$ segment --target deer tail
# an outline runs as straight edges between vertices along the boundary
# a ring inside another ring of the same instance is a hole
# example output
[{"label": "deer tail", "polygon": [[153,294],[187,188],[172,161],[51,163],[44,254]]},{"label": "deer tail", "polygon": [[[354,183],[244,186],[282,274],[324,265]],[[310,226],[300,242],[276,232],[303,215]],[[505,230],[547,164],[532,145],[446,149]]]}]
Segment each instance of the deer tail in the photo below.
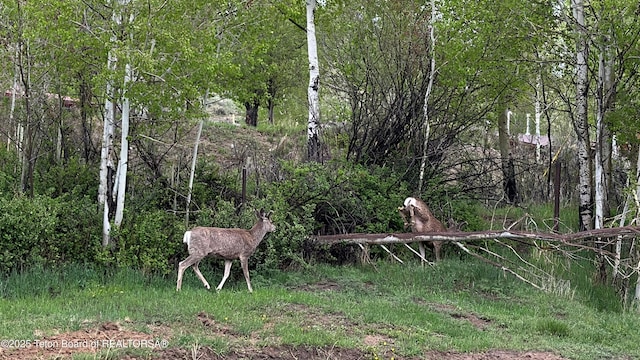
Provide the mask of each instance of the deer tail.
[{"label": "deer tail", "polygon": [[186,243],[188,248],[190,246],[191,236],[191,231],[186,231],[183,238],[183,243]]}]

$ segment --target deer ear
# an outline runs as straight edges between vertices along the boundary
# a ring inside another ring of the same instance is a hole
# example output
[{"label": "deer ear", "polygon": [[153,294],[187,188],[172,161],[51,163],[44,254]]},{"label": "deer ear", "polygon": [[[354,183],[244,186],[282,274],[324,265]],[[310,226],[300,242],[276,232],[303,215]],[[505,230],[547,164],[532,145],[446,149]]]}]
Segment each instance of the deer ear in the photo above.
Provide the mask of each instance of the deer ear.
[{"label": "deer ear", "polygon": [[269,218],[270,219],[273,213],[273,209],[272,211],[270,211],[266,214],[266,218]]}]

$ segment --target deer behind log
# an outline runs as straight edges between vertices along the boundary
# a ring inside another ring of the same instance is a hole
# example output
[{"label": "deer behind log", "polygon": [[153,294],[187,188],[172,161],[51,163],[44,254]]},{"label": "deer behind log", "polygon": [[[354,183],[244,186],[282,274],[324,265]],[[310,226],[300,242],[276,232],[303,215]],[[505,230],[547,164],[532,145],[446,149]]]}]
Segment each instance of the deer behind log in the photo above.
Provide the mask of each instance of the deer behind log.
[{"label": "deer behind log", "polygon": [[210,285],[199,270],[198,265],[202,259],[208,256],[224,259],[225,263],[224,275],[216,290],[220,290],[229,276],[232,260],[239,259],[248,288],[249,292],[252,292],[248,267],[248,260],[268,232],[273,232],[276,228],[270,220],[271,213],[265,214],[264,210],[256,211],[257,221],[250,230],[242,229],[233,229],[209,227],[197,227],[185,233],[183,242],[187,244],[189,255],[186,259],[179,263],[177,285],[177,292],[181,289],[183,272],[192,265],[195,272],[206,288],[210,290]]},{"label": "deer behind log", "polygon": [[[412,232],[446,232],[447,230],[444,226],[431,212],[428,206],[420,199],[412,197],[406,198],[402,207],[398,207],[398,210],[404,221],[405,228],[410,227]],[[442,242],[438,241],[426,241],[424,242],[419,242],[419,249],[422,259],[425,259],[425,244],[431,248],[432,248],[437,262],[441,257],[441,252]]]}]

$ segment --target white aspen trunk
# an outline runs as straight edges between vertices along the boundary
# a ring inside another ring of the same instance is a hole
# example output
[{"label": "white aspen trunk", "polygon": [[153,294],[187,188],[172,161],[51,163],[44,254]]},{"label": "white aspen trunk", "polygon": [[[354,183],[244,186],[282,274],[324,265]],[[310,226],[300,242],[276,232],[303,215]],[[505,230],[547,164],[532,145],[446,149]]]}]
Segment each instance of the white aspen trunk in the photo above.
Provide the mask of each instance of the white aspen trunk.
[{"label": "white aspen trunk", "polygon": [[[109,220],[109,215],[110,211],[109,204],[107,200],[108,192],[108,182],[109,170],[113,165],[113,160],[111,157],[113,149],[113,141],[115,125],[115,105],[112,101],[114,98],[114,90],[110,81],[107,81],[105,95],[105,110],[101,151],[100,179],[98,191],[98,202],[103,205],[103,229],[102,233],[103,237],[102,244],[105,248],[110,242],[110,232],[111,228]],[[113,49],[108,53],[107,68],[108,71],[113,72],[116,67],[117,59],[113,54]],[[116,41],[115,37],[111,37],[112,45]]]},{"label": "white aspen trunk", "polygon": [[419,176],[418,193],[421,194],[423,185],[427,158],[427,154],[430,132],[430,122],[428,110],[429,99],[431,94],[435,75],[435,31],[436,9],[435,0],[431,0],[431,13],[429,37],[430,37],[430,70],[427,88],[424,99],[423,109],[424,113],[424,122],[422,127],[423,133],[423,142],[422,153]]},{"label": "white aspen trunk", "polygon": [[185,225],[187,228],[189,223],[190,203],[191,201],[193,184],[196,165],[198,149],[199,144],[204,121],[202,119],[199,124],[193,151],[189,182],[188,189],[185,221]]},{"label": "white aspen trunk", "polygon": [[[105,110],[101,151],[100,180],[98,191],[98,202],[103,205],[103,236],[102,245],[105,247],[110,244],[110,234],[111,226],[109,216],[111,211],[108,199],[109,193],[109,177],[110,169],[113,169],[113,145],[115,126],[115,92],[113,80],[118,60],[115,54],[115,47],[118,40],[116,35],[112,34],[110,41],[113,48],[108,51],[107,66],[107,70],[109,73],[109,80],[107,81],[105,93]],[[112,14],[112,22],[118,26],[122,23],[119,10],[114,10]],[[106,2],[111,5],[111,1]],[[114,196],[116,192],[112,190]]]},{"label": "white aspen trunk", "polygon": [[579,174],[579,213],[581,230],[588,230],[592,229],[592,199],[591,195],[592,189],[591,162],[588,116],[588,74],[587,55],[588,51],[587,34],[585,34],[584,4],[582,0],[572,0],[572,6],[575,23],[576,47],[576,100],[574,126],[577,138]]},{"label": "white aspen trunk", "polygon": [[34,124],[32,124],[33,104],[32,100],[33,94],[31,83],[31,65],[30,46],[28,40],[24,45],[24,54],[20,57],[26,59],[26,61],[22,60],[19,63],[21,75],[21,80],[24,91],[24,105],[25,113],[23,123],[21,127],[20,142],[20,146],[22,150],[21,155],[21,163],[22,165],[20,183],[20,191],[24,192],[28,191],[33,196],[33,169],[34,161],[33,157],[34,135]]},{"label": "white aspen trunk", "polygon": [[57,131],[56,154],[56,160],[59,164],[60,163],[62,158],[62,147],[63,133],[62,135],[63,121],[61,117],[60,122]]},{"label": "white aspen trunk", "polygon": [[[11,102],[10,109],[9,119],[9,123],[10,129],[14,124],[14,116],[15,112],[16,98],[18,90],[18,77],[19,73],[18,58],[19,45],[16,45],[16,50],[14,60],[14,76],[12,88]],[[21,127],[21,124],[15,124],[15,139],[17,153],[21,158],[21,140],[19,136]],[[10,148],[11,142],[11,136],[7,136],[7,152]]]},{"label": "white aspen trunk", "polygon": [[320,161],[320,113],[319,92],[320,78],[315,26],[314,15],[316,4],[316,0],[306,0],[307,37],[309,69],[308,102],[309,104],[308,129],[308,158],[312,161]]},{"label": "white aspen trunk", "polygon": [[[616,279],[619,275],[619,270],[621,262],[621,256],[623,236],[618,236],[616,240],[615,247],[614,263],[613,267],[612,274],[613,279]],[[628,214],[629,210],[629,204],[631,201],[631,195],[628,195],[625,201],[622,212],[620,216],[619,226],[624,227],[626,223],[626,218]],[[627,188],[629,188],[629,180],[627,180]]]},{"label": "white aspen trunk", "polygon": [[[108,180],[107,182],[108,170],[108,165],[110,158],[111,150],[113,146],[114,125],[115,121],[114,116],[114,104],[112,101],[114,93],[112,85],[107,81],[105,97],[105,110],[102,141],[101,152],[100,179],[98,191],[98,200],[100,204],[105,203],[107,192]],[[110,51],[107,67],[110,71],[114,69],[116,60]]]},{"label": "white aspen trunk", "polygon": [[[640,205],[639,201],[640,197],[640,146],[638,152],[637,164],[636,169],[636,190],[634,195],[635,199],[636,211],[636,223],[640,218]],[[633,302],[640,305],[640,251],[640,247],[634,247],[635,243],[632,243],[632,249],[636,248],[635,249],[636,253],[636,259],[638,259],[638,263],[636,269],[635,268],[637,277],[635,290]],[[635,242],[635,238],[633,241]],[[639,305],[638,308],[640,309]]]},{"label": "white aspen trunk", "polygon": [[604,97],[605,89],[604,78],[605,64],[602,50],[599,55],[599,60],[597,84],[597,97],[596,102],[597,106],[596,123],[596,136],[595,159],[595,177],[594,181],[595,189],[595,209],[594,228],[599,229],[603,227],[604,217],[604,213],[605,185],[603,161],[604,123],[605,108]]},{"label": "white aspen trunk", "polygon": [[540,131],[541,111],[541,77],[538,73],[536,88],[535,109],[535,115],[536,137],[536,163],[540,163],[541,157],[541,146],[540,141],[541,141],[540,137],[541,135]]},{"label": "white aspen trunk", "polygon": [[[610,55],[610,47],[607,45],[608,39],[607,35],[603,39],[603,44],[599,50],[596,96],[597,111],[596,118],[595,175],[594,179],[595,193],[595,216],[594,227],[597,229],[604,227],[604,220],[608,199],[608,184],[611,179],[611,150],[610,135],[605,120],[606,113],[610,105],[610,100],[614,92],[614,87],[612,81],[613,62]],[[621,244],[616,244],[616,250],[613,275],[615,277],[619,269],[614,267],[619,266],[620,258]],[[600,248],[605,246],[601,239],[597,239],[596,246]],[[600,260],[603,265],[606,261],[603,257]]]},{"label": "white aspen trunk", "polygon": [[124,83],[123,83],[121,131],[120,156],[117,174],[118,172],[117,178],[118,184],[117,189],[116,208],[114,224],[118,228],[122,223],[125,204],[126,184],[128,161],[128,141],[129,131],[130,109],[130,102],[126,92],[126,89],[132,77],[132,70],[130,64],[126,64],[125,67]]},{"label": "white aspen trunk", "polygon": [[[636,283],[636,285],[634,295],[634,302],[639,303],[640,303],[640,276],[638,276]],[[639,261],[636,268],[636,273],[639,274],[640,274],[640,259]],[[640,254],[637,254],[636,258],[640,258]]]}]

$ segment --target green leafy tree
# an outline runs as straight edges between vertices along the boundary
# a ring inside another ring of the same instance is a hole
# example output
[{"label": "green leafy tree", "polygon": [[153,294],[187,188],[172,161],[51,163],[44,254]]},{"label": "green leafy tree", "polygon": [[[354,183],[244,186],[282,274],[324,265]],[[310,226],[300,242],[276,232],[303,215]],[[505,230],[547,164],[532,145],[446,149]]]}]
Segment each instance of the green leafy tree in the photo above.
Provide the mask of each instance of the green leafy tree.
[{"label": "green leafy tree", "polygon": [[245,121],[247,125],[257,126],[259,109],[266,107],[268,111],[268,122],[273,123],[275,115],[274,108],[287,95],[291,88],[298,86],[298,78],[303,75],[304,33],[290,21],[282,11],[277,1],[250,2],[237,10],[228,20],[228,31],[220,35],[222,51],[230,55],[229,60],[233,65],[227,67],[221,72],[216,90],[242,104],[245,108]]}]

